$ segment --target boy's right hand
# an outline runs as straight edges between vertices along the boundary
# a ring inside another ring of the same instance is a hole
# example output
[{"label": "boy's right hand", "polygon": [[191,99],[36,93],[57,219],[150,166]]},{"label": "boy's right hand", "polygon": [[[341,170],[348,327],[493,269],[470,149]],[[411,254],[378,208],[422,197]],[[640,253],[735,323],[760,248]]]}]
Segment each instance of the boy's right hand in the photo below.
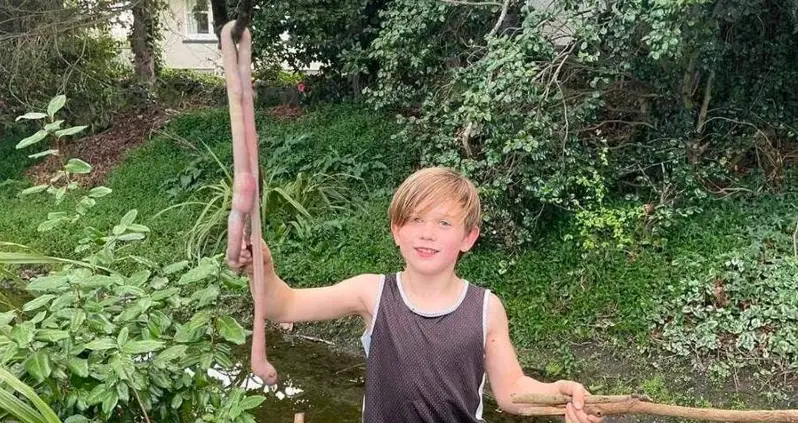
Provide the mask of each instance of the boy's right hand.
[{"label": "boy's right hand", "polygon": [[[228,266],[232,269],[239,271],[243,271],[247,276],[252,276],[254,270],[251,245],[244,240],[242,240],[242,244],[239,256],[236,261],[228,260]],[[270,250],[264,240],[261,240],[261,245],[263,257],[264,271],[264,276],[274,273],[274,268],[272,256]]]}]

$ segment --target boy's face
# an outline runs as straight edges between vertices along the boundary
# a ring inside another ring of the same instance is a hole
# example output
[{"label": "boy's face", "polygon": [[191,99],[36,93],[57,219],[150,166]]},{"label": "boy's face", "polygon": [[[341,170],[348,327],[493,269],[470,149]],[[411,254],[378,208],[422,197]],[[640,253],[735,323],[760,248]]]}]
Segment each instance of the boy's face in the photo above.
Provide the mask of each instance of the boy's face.
[{"label": "boy's face", "polygon": [[460,253],[470,250],[478,237],[479,229],[475,228],[467,233],[463,223],[463,210],[457,203],[450,201],[428,207],[422,207],[420,212],[411,214],[407,222],[401,227],[394,224],[391,227],[394,240],[407,264],[422,274],[436,274],[452,267],[456,263]]}]

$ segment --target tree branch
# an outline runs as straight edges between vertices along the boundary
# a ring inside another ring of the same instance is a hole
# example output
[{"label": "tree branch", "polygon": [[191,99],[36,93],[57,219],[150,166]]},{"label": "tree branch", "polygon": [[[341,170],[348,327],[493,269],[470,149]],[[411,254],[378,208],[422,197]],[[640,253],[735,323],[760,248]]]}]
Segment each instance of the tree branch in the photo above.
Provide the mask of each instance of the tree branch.
[{"label": "tree branch", "polygon": [[475,6],[502,6],[502,4],[497,2],[474,2],[458,0],[439,0],[445,3],[456,5]]},{"label": "tree branch", "polygon": [[510,0],[504,0],[504,1],[500,15],[495,25],[486,38],[490,39],[495,36],[498,32],[507,14],[509,6]]}]

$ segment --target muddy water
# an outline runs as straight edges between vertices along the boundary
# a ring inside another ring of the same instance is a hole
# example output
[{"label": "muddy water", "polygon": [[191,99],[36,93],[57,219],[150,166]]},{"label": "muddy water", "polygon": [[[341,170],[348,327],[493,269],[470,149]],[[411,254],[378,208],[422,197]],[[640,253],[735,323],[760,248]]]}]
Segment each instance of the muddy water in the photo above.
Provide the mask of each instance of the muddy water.
[{"label": "muddy water", "polygon": [[[232,375],[216,375],[225,382],[247,387],[252,393],[265,395],[267,399],[256,412],[258,422],[291,423],[296,413],[305,413],[305,423],[347,423],[360,421],[365,375],[364,358],[338,352],[330,345],[298,336],[272,332],[267,337],[269,358],[278,370],[280,379],[276,386],[265,387],[243,371],[248,370],[248,351],[243,349],[238,352],[242,362],[240,369]],[[496,412],[496,404],[486,397],[484,419],[489,423],[524,422],[547,422],[555,420],[522,418]]]}]

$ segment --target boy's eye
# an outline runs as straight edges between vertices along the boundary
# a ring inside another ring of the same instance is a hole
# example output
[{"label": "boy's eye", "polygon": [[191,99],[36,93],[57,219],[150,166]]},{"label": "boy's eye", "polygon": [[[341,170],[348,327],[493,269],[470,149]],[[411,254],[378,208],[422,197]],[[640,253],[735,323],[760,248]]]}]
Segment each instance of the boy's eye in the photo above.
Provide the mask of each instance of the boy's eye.
[{"label": "boy's eye", "polygon": [[422,219],[418,217],[413,217],[412,219],[411,217],[411,222],[415,223],[419,223],[422,222]]},{"label": "boy's eye", "polygon": [[444,220],[440,222],[441,225],[447,227],[451,226],[451,222]]}]

